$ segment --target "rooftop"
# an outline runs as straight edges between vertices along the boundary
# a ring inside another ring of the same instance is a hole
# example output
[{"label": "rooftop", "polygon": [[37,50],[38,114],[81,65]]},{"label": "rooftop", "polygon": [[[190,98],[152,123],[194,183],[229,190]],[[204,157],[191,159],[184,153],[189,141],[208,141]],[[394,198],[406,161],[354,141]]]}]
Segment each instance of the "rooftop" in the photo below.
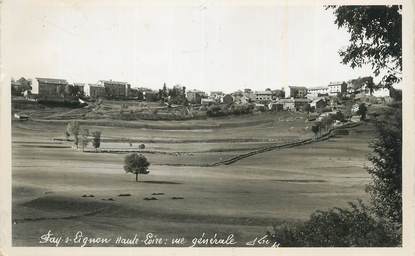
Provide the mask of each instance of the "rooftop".
[{"label": "rooftop", "polygon": [[333,86],[340,85],[344,83],[343,81],[336,81],[334,82],[330,82],[328,86]]},{"label": "rooftop", "polygon": [[301,99],[294,99],[294,102],[311,102],[311,100],[309,99],[303,99],[299,98]]},{"label": "rooftop", "polygon": [[279,103],[293,103],[294,101],[294,99],[289,98],[287,99],[280,99],[276,102]]},{"label": "rooftop", "polygon": [[194,89],[187,91],[189,93],[205,93],[205,92],[200,90]]},{"label": "rooftop", "polygon": [[256,91],[255,94],[261,94],[272,95],[272,92],[270,91]]},{"label": "rooftop", "polygon": [[23,84],[19,81],[11,81],[11,85],[21,85]]},{"label": "rooftop", "polygon": [[318,102],[322,100],[324,101],[324,98],[317,98],[315,99],[311,102],[315,102],[313,103]]},{"label": "rooftop", "polygon": [[322,90],[323,88],[323,90],[327,89],[327,87],[321,86],[317,87],[311,87],[307,89],[310,90]]},{"label": "rooftop", "polygon": [[88,86],[99,87],[103,87],[101,88],[105,87],[101,84],[88,84]]},{"label": "rooftop", "polygon": [[289,88],[296,89],[308,89],[306,87],[302,86],[288,86]]},{"label": "rooftop", "polygon": [[36,78],[36,79],[39,83],[54,84],[64,84],[64,85],[68,84],[67,80],[63,79],[47,78]]},{"label": "rooftop", "polygon": [[298,102],[296,103],[301,102],[311,102],[311,100],[307,99],[300,99],[296,98],[292,99],[293,98],[289,98],[287,99],[281,99],[276,102],[279,103],[291,103]]},{"label": "rooftop", "polygon": [[112,84],[121,85],[125,85],[129,83],[127,82],[116,81],[110,80],[99,80],[99,82],[101,82],[105,84],[105,83]]}]

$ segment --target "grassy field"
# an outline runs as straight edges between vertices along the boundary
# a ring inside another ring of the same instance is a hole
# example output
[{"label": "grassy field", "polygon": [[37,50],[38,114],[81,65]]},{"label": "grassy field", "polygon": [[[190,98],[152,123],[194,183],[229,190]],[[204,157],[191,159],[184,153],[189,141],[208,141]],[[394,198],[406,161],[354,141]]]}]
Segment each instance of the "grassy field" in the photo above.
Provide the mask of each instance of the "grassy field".
[{"label": "grassy field", "polygon": [[[325,141],[288,149],[270,151],[240,160],[232,165],[208,167],[202,165],[225,159],[271,143],[282,143],[312,136],[304,114],[267,113],[258,115],[186,121],[133,121],[125,125],[107,120],[82,120],[82,126],[91,130],[101,130],[103,134],[102,148],[130,148],[128,141],[133,141],[133,148],[144,142],[149,153],[144,153],[151,163],[150,173],[141,178],[142,182],[135,183],[133,175],[125,174],[122,167],[124,154],[80,152],[72,149],[70,142],[52,141],[52,138],[62,138],[66,122],[61,120],[12,122],[13,158],[13,245],[18,246],[39,246],[39,236],[50,230],[58,234],[72,236],[79,230],[90,236],[113,237],[117,235],[143,237],[150,232],[164,238],[185,237],[187,247],[194,236],[198,237],[203,233],[225,237],[229,234],[234,234],[239,247],[258,236],[262,236],[270,226],[307,219],[314,210],[338,206],[345,206],[349,200],[368,199],[364,189],[370,178],[364,168],[367,163],[368,143],[373,135],[373,126],[369,123],[350,129],[350,135],[337,136]],[[158,200],[143,200],[150,197]],[[172,246],[168,243],[162,246]]]}]

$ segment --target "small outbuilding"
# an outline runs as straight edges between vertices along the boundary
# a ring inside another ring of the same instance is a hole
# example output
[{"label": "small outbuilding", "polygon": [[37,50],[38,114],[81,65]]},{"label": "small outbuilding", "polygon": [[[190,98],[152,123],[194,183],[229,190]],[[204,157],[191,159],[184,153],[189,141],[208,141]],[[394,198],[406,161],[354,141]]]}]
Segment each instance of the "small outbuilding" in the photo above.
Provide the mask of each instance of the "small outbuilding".
[{"label": "small outbuilding", "polygon": [[24,114],[15,113],[14,116],[16,119],[21,120],[29,120],[29,116]]}]

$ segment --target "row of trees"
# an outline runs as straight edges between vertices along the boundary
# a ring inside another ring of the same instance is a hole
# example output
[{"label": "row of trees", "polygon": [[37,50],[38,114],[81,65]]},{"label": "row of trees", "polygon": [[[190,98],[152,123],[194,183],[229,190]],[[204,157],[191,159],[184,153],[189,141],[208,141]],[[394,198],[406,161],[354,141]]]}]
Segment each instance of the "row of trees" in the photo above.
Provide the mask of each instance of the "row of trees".
[{"label": "row of trees", "polygon": [[242,105],[234,104],[229,105],[227,104],[220,104],[222,105],[213,104],[207,108],[207,115],[211,117],[225,116],[230,115],[238,115],[252,113],[254,106],[251,104]]},{"label": "row of trees", "polygon": [[158,94],[158,98],[163,102],[167,102],[170,104],[184,105],[188,105],[188,101],[186,97],[186,87],[182,86],[174,86],[173,88],[169,89],[167,87],[165,83],[164,82],[163,87],[163,88],[159,90]]},{"label": "row of trees", "polygon": [[137,91],[137,99],[140,100],[144,100],[144,99],[149,102],[155,102],[160,101],[164,103],[180,105],[188,106],[188,101],[186,97],[186,87],[182,87],[177,85],[172,88],[167,88],[166,84],[164,82],[162,89],[159,89],[157,93],[150,92],[146,92],[145,94],[141,91]]},{"label": "row of trees", "polygon": [[[91,142],[96,151],[100,147],[101,137],[101,131],[93,131],[90,135],[89,129],[85,128],[81,128],[79,121],[72,121],[67,124],[65,132],[65,137],[69,140],[70,136],[73,136],[74,145],[78,150],[79,144],[82,146],[82,151]],[[149,174],[148,168],[150,164],[144,155],[135,153],[131,153],[126,156],[124,160],[124,169],[126,173],[131,173],[135,174],[136,178],[136,182],[138,182],[138,174]],[[140,150],[145,148],[144,144],[139,145]],[[88,137],[92,135],[92,142]],[[130,145],[133,144],[129,141]]]},{"label": "row of trees", "polygon": [[27,79],[23,77],[22,77],[17,80],[16,80],[12,78],[11,81],[11,94],[14,96],[22,96],[25,91],[26,91],[30,92],[32,89],[32,81],[31,79]]},{"label": "row of trees", "polygon": [[311,128],[311,129],[315,136],[315,140],[316,139],[320,136],[322,132],[326,132],[331,129],[335,120],[330,116],[325,116],[327,117],[323,117],[320,121],[315,122],[315,123]]},{"label": "row of trees", "polygon": [[[344,122],[345,120],[349,118],[349,117],[344,114],[340,111],[339,111],[335,113],[337,114],[332,115],[328,115],[324,117],[319,121],[317,121],[312,125],[311,129],[314,134],[316,139],[317,139],[319,135],[320,137],[322,132],[326,132],[330,130],[333,126],[334,122],[337,121]],[[360,116],[361,121],[366,120],[367,110],[365,103],[361,103],[357,112],[361,117]]]},{"label": "row of trees", "polygon": [[[85,128],[81,128],[79,121],[72,121],[67,124],[65,131],[65,135],[68,141],[72,135],[75,147],[78,149],[80,144],[82,147],[82,151],[91,142],[96,151],[100,147],[101,139],[101,131],[94,131],[90,134],[89,129]],[[126,173],[130,173],[135,174],[137,183],[139,174],[147,174],[149,173],[148,169],[150,165],[149,161],[147,159],[144,155],[135,153],[131,153],[126,156],[124,160],[124,169]],[[145,148],[144,144],[140,144],[139,146],[140,150]],[[132,143],[133,142],[129,142],[131,147]],[[92,136],[92,140],[88,137]]]},{"label": "row of trees", "polygon": [[[92,142],[92,144],[96,151],[100,147],[101,141],[101,131],[94,131],[90,133],[89,129],[85,128],[81,128],[79,121],[72,121],[67,124],[65,131],[65,136],[68,141],[71,136],[73,137],[74,145],[78,150],[80,144],[83,152],[84,150],[88,144]],[[90,138],[92,135],[92,141]]]},{"label": "row of trees", "polygon": [[[101,131],[94,131],[90,134],[89,129],[85,128],[81,128],[79,121],[72,121],[67,124],[65,134],[68,141],[72,135],[74,143],[74,145],[77,149],[81,144],[83,152],[86,146],[91,142],[96,151],[100,147],[101,139]],[[126,173],[131,173],[135,174],[137,183],[139,174],[147,174],[149,173],[148,169],[150,165],[149,161],[147,159],[144,155],[135,153],[131,153],[126,156],[124,160],[124,169]],[[139,146],[140,150],[145,148],[144,144],[140,144]],[[92,140],[89,138],[92,134]],[[130,145],[133,144],[129,141]]]},{"label": "row of trees", "polygon": [[64,98],[64,97],[69,96],[82,96],[83,94],[83,93],[80,89],[80,87],[69,84],[65,85],[58,85],[56,89],[57,93],[57,95]]}]

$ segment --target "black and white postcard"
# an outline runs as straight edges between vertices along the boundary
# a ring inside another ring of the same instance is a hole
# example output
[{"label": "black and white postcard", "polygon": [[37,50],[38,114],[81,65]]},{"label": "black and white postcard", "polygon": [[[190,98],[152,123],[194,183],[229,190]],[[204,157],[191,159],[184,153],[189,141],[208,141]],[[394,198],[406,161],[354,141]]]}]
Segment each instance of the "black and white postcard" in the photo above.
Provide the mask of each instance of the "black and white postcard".
[{"label": "black and white postcard", "polygon": [[214,0],[97,1],[93,0],[2,0],[1,5],[1,185],[1,252],[5,255],[168,255],[172,254],[207,255],[214,253],[226,255],[331,255],[345,252],[360,255],[413,255],[414,228],[413,179],[414,172],[413,157],[414,84],[413,75],[413,2],[352,1],[348,3],[338,1]]}]

